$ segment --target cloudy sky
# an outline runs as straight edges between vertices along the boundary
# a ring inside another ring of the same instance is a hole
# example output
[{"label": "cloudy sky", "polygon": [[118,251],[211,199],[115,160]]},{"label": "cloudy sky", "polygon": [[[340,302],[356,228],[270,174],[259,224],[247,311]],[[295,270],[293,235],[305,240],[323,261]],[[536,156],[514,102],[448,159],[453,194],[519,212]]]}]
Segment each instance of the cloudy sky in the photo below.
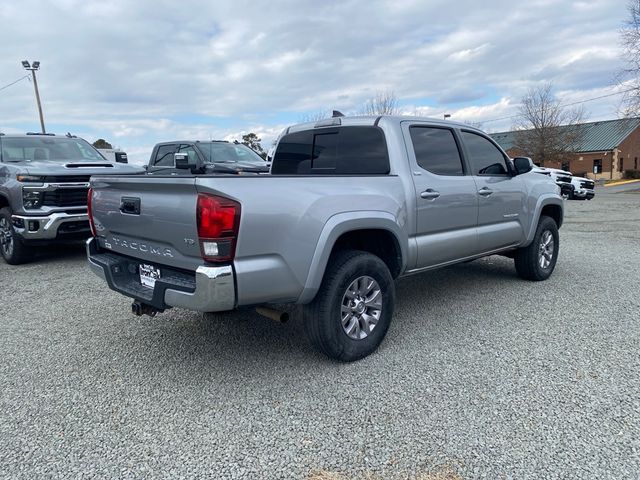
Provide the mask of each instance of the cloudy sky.
[{"label": "cloudy sky", "polygon": [[[266,147],[284,127],[314,113],[334,108],[355,113],[365,101],[380,91],[394,91],[404,112],[439,117],[449,112],[456,121],[480,122],[487,131],[509,130],[514,119],[495,120],[515,114],[520,99],[528,88],[551,80],[562,103],[569,103],[616,92],[614,77],[621,65],[618,31],[627,14],[624,0],[529,0],[525,2],[487,0],[483,2],[462,0],[357,0],[179,1],[0,0],[0,88],[25,75],[20,60],[40,60],[39,82],[47,130],[59,133],[71,132],[92,141],[102,137],[127,151],[134,160],[145,160],[155,142],[176,139],[234,139],[251,130],[261,136]],[[32,84],[26,79],[0,91],[0,132],[19,132],[40,130]],[[584,104],[590,120],[616,118],[620,97],[611,97]]]}]

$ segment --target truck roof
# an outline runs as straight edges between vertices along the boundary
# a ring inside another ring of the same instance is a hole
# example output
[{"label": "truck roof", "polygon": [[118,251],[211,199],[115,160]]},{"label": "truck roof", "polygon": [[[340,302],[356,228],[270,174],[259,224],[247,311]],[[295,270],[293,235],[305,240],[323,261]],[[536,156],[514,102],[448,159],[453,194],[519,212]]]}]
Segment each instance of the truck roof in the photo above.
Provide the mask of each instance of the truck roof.
[{"label": "truck roof", "polygon": [[43,137],[47,137],[70,138],[78,138],[74,135],[69,134],[61,135],[57,135],[53,133],[28,132],[26,133],[4,133],[0,132],[0,136],[11,138],[20,138]]},{"label": "truck roof", "polygon": [[155,146],[171,144],[182,143],[232,143],[226,140],[173,140],[171,141],[165,141],[156,143]]},{"label": "truck roof", "polygon": [[283,134],[315,128],[335,126],[366,126],[377,125],[382,121],[394,124],[398,124],[404,121],[420,121],[442,126],[464,128],[481,132],[480,129],[464,123],[448,120],[426,117],[403,115],[367,115],[359,116],[344,116],[328,117],[325,119],[295,124],[286,128]]}]

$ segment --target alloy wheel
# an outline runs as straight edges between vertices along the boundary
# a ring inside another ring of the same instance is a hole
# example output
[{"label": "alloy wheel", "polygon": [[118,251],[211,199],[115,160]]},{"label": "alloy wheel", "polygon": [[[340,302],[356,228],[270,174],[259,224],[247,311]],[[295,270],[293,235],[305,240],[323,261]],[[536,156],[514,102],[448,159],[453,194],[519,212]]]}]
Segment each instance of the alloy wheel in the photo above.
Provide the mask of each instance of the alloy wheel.
[{"label": "alloy wheel", "polygon": [[13,233],[12,228],[8,221],[5,217],[0,217],[0,247],[4,256],[8,257],[12,256],[14,244]]},{"label": "alloy wheel", "polygon": [[381,316],[382,310],[382,291],[377,281],[371,277],[367,276],[361,276],[354,280],[349,286],[343,296],[341,308],[341,321],[344,332],[351,338],[355,340],[360,340],[368,337],[376,326]]},{"label": "alloy wheel", "polygon": [[542,269],[547,269],[550,265],[553,258],[555,245],[554,239],[552,234],[550,230],[545,230],[542,235],[539,247],[539,251],[538,258],[539,264]]}]

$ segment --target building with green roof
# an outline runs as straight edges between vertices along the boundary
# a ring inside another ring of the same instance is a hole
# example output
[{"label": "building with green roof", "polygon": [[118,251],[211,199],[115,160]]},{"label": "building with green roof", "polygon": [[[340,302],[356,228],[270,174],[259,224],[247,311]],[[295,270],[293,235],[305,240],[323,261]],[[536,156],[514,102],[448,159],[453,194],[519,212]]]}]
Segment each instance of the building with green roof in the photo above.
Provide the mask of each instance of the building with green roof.
[{"label": "building with green roof", "polygon": [[[559,168],[571,171],[574,175],[585,176],[595,179],[616,179],[623,178],[625,170],[639,170],[640,146],[640,118],[625,118],[613,120],[593,122],[580,124],[581,132],[580,137],[572,148],[574,154],[557,164],[545,164],[546,167]],[[527,152],[519,151],[516,147],[516,138],[518,131],[491,133],[492,138],[511,156],[522,155],[527,156]],[[574,125],[558,128],[576,128]]]}]

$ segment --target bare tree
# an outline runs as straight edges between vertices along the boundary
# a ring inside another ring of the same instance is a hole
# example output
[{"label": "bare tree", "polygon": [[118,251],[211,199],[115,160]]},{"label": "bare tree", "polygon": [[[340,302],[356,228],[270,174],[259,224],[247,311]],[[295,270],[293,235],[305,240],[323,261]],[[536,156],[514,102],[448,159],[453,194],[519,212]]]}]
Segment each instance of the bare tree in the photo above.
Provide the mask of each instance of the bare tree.
[{"label": "bare tree", "polygon": [[526,95],[522,98],[519,110],[519,120],[516,125],[515,149],[525,155],[532,157],[535,162],[541,165],[551,162],[560,162],[568,160],[574,153],[578,143],[583,138],[583,130],[581,126],[585,115],[584,110],[580,107],[571,110],[563,107],[553,93],[553,87],[550,82],[542,86],[530,89]]},{"label": "bare tree", "polygon": [[462,123],[463,123],[477,129],[482,130],[483,130],[483,122],[473,121],[462,121]]},{"label": "bare tree", "polygon": [[332,117],[332,110],[319,110],[317,111],[308,113],[303,115],[299,118],[299,122],[304,123],[317,121]]},{"label": "bare tree", "polygon": [[390,91],[383,92],[379,92],[373,97],[367,100],[361,110],[361,113],[365,115],[395,115],[399,114],[400,110],[398,106],[398,100],[394,93]]},{"label": "bare tree", "polygon": [[640,0],[633,0],[628,3],[629,18],[624,22],[620,32],[621,37],[622,55],[625,65],[618,75],[618,82],[626,91],[622,100],[623,108],[622,112],[624,116],[634,116],[640,114]]}]

